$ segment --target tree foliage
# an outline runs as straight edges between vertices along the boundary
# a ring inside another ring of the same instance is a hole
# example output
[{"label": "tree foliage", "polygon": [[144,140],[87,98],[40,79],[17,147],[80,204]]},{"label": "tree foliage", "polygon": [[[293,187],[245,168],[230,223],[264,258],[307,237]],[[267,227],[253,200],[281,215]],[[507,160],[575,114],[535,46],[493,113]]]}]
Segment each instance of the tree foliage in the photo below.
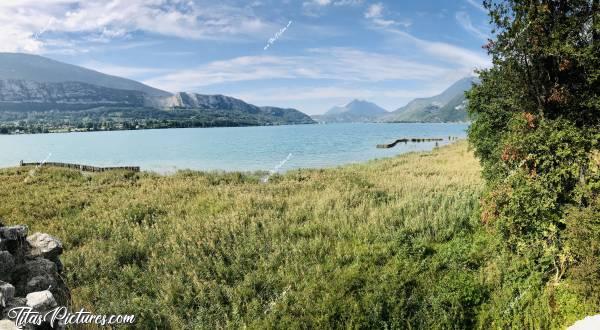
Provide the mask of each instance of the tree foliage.
[{"label": "tree foliage", "polygon": [[[550,314],[557,313],[557,290],[550,289],[562,284],[593,280],[598,277],[569,276],[599,269],[598,258],[591,257],[598,247],[576,251],[583,241],[590,242],[589,237],[580,236],[591,232],[590,228],[598,228],[598,223],[589,219],[597,218],[599,183],[597,150],[600,127],[600,11],[599,0],[487,0],[483,3],[489,11],[496,38],[484,46],[492,57],[492,67],[479,71],[481,81],[469,94],[469,112],[473,120],[469,133],[470,142],[481,161],[488,186],[482,207],[482,220],[502,237],[504,244],[504,259],[527,260],[527,271],[520,273],[521,278],[512,280],[525,283],[540,277],[546,288],[528,288],[529,292],[538,291],[546,300]],[[558,315],[551,315],[540,325],[549,326]],[[507,272],[517,270],[509,262]],[[506,288],[510,287],[506,279],[500,285]],[[587,270],[576,270],[584,263]]]}]

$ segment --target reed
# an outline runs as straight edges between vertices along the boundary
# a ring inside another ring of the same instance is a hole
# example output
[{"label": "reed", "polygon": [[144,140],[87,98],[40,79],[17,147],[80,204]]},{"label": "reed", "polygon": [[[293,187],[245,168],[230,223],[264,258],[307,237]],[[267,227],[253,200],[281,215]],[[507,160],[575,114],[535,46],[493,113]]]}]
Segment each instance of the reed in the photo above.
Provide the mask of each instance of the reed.
[{"label": "reed", "polygon": [[64,239],[66,279],[71,289],[74,310],[83,307],[96,313],[137,315],[139,329],[170,328],[366,328],[473,328],[478,307],[488,292],[479,269],[494,252],[493,239],[481,229],[475,213],[482,188],[479,166],[464,141],[426,153],[417,153],[325,170],[296,170],[271,177],[268,184],[261,183],[261,174],[254,174],[181,171],[168,177],[142,172],[107,172],[90,175],[64,168],[44,167],[27,183],[22,182],[28,171],[22,167],[0,170],[0,215],[8,224],[25,223],[34,231],[43,231]]}]

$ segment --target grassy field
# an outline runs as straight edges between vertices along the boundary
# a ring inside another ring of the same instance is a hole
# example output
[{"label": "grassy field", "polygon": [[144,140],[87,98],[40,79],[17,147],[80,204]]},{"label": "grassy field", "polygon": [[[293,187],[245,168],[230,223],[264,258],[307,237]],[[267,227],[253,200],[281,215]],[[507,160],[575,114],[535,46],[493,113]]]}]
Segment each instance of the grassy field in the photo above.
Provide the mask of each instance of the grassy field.
[{"label": "grassy field", "polygon": [[118,172],[89,175],[70,170],[42,168],[25,184],[30,168],[0,169],[0,215],[7,224],[27,224],[32,231],[44,231],[61,238],[66,246],[63,260],[75,310],[81,306],[98,313],[137,314],[139,328],[311,328],[468,328],[476,326],[476,315],[489,294],[486,273],[482,269],[494,249],[493,238],[482,229],[476,211],[483,186],[478,163],[467,149],[465,141],[427,153],[418,153],[326,170],[296,170],[274,178],[267,184],[261,184],[258,174],[182,172],[170,176]]}]

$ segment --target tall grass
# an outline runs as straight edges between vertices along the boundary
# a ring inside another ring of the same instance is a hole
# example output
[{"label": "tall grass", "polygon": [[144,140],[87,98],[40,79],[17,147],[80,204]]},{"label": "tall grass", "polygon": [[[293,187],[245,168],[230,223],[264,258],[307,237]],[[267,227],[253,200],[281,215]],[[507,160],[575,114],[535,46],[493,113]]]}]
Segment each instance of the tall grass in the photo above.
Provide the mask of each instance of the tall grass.
[{"label": "tall grass", "polygon": [[489,294],[482,268],[494,248],[493,239],[482,230],[475,212],[482,187],[479,164],[467,149],[466,141],[427,153],[414,153],[393,158],[326,170],[298,170],[272,177],[268,184],[261,184],[259,174],[183,172],[168,176],[119,172],[85,175],[76,171],[43,168],[25,184],[29,168],[0,169],[0,215],[9,224],[28,224],[33,231],[44,231],[62,238],[65,245],[64,263],[75,310],[82,307],[97,313],[138,315],[138,328],[316,328],[473,328],[478,307]]}]

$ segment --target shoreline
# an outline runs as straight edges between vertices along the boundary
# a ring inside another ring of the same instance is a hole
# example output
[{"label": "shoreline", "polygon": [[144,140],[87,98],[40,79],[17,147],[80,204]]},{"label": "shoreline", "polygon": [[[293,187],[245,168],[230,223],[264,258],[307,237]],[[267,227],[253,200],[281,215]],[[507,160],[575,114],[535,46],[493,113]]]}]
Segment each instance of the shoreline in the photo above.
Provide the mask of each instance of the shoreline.
[{"label": "shoreline", "polygon": [[[237,170],[215,169],[176,168],[174,171],[161,171],[150,169],[145,169],[141,166],[136,165],[128,166],[107,166],[83,165],[96,168],[108,168],[111,170],[99,171],[90,171],[94,173],[123,172],[130,172],[163,176],[167,177],[176,175],[181,172],[200,174],[231,174],[254,175],[263,175],[269,172],[269,169],[259,170]],[[452,147],[457,144],[467,142],[467,138],[458,138],[443,145],[434,147],[430,150],[417,150],[405,152],[390,156],[381,157],[363,161],[353,162],[335,165],[320,167],[302,167],[282,169],[274,175],[280,175],[292,171],[315,171],[337,169],[352,166],[362,166],[367,165],[372,162],[383,161],[414,154],[432,153],[436,150]],[[34,163],[23,162],[25,165],[21,166],[18,164],[14,166],[0,167],[0,171],[5,170],[22,168],[27,169],[35,167]],[[73,168],[53,166],[53,162],[43,164],[42,168],[53,169],[62,169],[74,171],[80,171],[79,169]],[[124,168],[131,167],[139,168],[139,171],[131,171]]]},{"label": "shoreline", "polygon": [[196,126],[191,127],[187,126],[175,127],[161,127],[139,128],[125,128],[103,129],[72,129],[58,130],[43,132],[22,132],[0,133],[0,136],[18,136],[33,135],[56,134],[86,133],[103,132],[111,132],[134,131],[162,130],[171,129],[194,129],[229,128],[259,127],[287,126],[308,125],[318,125],[318,123],[287,123],[285,124],[274,124],[266,125],[262,124],[252,125],[239,125],[217,126]]}]

